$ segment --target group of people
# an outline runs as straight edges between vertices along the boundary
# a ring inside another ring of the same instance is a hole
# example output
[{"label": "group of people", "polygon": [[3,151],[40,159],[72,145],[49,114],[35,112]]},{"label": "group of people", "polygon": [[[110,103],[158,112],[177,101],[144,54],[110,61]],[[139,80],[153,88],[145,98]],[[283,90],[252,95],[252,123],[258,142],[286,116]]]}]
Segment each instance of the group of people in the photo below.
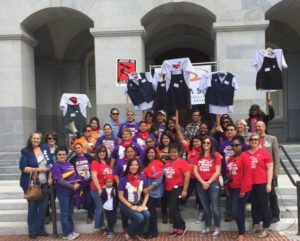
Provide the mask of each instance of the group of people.
[{"label": "group of people", "polygon": [[[185,128],[181,128],[174,117],[167,117],[165,111],[147,112],[143,121],[135,122],[135,113],[131,110],[127,110],[127,120],[123,122],[119,119],[120,111],[116,108],[111,108],[110,117],[101,130],[98,117],[93,117],[83,129],[81,135],[70,135],[69,147],[58,145],[58,134],[53,130],[46,134],[45,143],[42,144],[42,134],[38,132],[31,133],[26,147],[21,150],[20,168],[22,173],[20,183],[24,191],[28,189],[31,173],[37,172],[44,197],[37,201],[28,201],[28,222],[29,238],[35,239],[39,236],[47,236],[44,226],[45,220],[49,212],[49,185],[54,185],[60,208],[60,219],[64,240],[74,240],[80,236],[74,230],[72,217],[74,206],[87,209],[86,223],[90,224],[94,221],[95,233],[107,233],[108,238],[113,238],[118,208],[120,209],[123,231],[126,241],[150,239],[158,236],[158,209],[162,214],[162,223],[170,223],[174,226],[167,235],[171,237],[183,237],[187,230],[186,224],[180,212],[195,190],[195,199],[200,213],[197,223],[204,221],[205,226],[199,235],[210,235],[217,238],[220,234],[221,221],[220,198],[223,194],[226,199],[225,221],[235,220],[238,228],[237,241],[244,241],[245,227],[245,205],[250,201],[253,226],[251,232],[256,233],[258,238],[264,238],[269,235],[271,223],[279,221],[279,210],[275,187],[275,181],[278,174],[279,158],[277,138],[266,134],[267,123],[274,117],[273,107],[269,104],[269,115],[264,114],[257,105],[251,105],[248,120],[241,119],[234,122],[228,114],[221,116],[220,123],[211,128],[202,118],[199,110],[192,110],[191,121]],[[214,223],[212,229],[212,218]]]}]

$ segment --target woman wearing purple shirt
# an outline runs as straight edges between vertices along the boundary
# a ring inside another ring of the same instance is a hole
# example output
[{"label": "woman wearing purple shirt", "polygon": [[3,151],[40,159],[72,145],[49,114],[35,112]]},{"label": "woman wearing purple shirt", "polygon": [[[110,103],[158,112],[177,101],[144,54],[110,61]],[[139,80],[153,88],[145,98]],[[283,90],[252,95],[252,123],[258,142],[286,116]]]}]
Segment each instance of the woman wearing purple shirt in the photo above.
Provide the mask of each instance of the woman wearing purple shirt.
[{"label": "woman wearing purple shirt", "polygon": [[60,216],[63,235],[63,239],[68,240],[73,240],[80,236],[79,234],[74,232],[72,219],[74,207],[74,197],[75,191],[80,188],[80,184],[77,182],[80,178],[76,173],[72,164],[67,161],[67,155],[68,151],[66,147],[62,146],[56,149],[57,162],[53,166],[51,170],[52,175],[54,180],[56,184],[55,187],[57,196],[59,201],[60,209]]},{"label": "woman wearing purple shirt", "polygon": [[144,193],[144,199],[142,199],[142,194],[145,188],[147,188],[147,181],[145,175],[141,174],[139,162],[135,159],[128,160],[128,162],[124,175],[120,180],[118,188],[119,191],[118,196],[119,197],[121,214],[126,218],[131,218],[131,223],[125,227],[125,237],[127,241],[131,241],[135,238],[140,241],[144,240],[141,236],[143,229],[149,218],[150,214],[146,206],[147,202],[149,198],[149,193]]},{"label": "woman wearing purple shirt", "polygon": [[112,132],[112,128],[110,124],[106,124],[103,126],[104,134],[104,135],[99,138],[98,139],[95,145],[96,148],[100,146],[100,145],[104,145],[106,148],[108,152],[108,157],[110,158],[113,151],[116,145],[117,147],[118,143],[118,139],[114,137],[113,138]]}]

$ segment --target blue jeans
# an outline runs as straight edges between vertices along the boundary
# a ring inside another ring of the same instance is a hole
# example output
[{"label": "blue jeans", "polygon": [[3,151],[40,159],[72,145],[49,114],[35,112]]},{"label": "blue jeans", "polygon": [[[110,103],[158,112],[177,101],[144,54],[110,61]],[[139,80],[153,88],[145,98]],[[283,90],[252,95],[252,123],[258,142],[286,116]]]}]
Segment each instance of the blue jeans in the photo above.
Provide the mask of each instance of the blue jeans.
[{"label": "blue jeans", "polygon": [[214,223],[215,227],[220,227],[221,220],[220,201],[220,192],[221,188],[219,183],[212,183],[208,189],[206,190],[203,189],[201,184],[199,183],[198,182],[196,189],[197,187],[197,192],[201,202],[205,216],[205,226],[207,227],[211,227],[211,216],[212,218],[211,211],[211,206],[212,208]]},{"label": "blue jeans", "polygon": [[46,190],[42,188],[43,197],[41,200],[37,201],[28,201],[28,214],[27,218],[28,228],[29,235],[37,235],[45,233],[44,224],[46,214],[48,206],[49,198],[49,192]]},{"label": "blue jeans", "polygon": [[234,189],[229,189],[229,195],[231,202],[231,213],[233,217],[234,217],[238,227],[239,234],[244,234],[245,232],[245,209],[246,203],[250,194],[250,192],[245,193],[245,196],[242,198],[239,197],[240,191],[239,187]]},{"label": "blue jeans", "polygon": [[126,206],[121,202],[119,204],[121,212],[122,215],[131,219],[131,223],[126,227],[126,233],[131,237],[135,237],[133,236],[142,234],[144,228],[146,224],[150,217],[150,214],[148,210],[144,210],[143,212],[134,211],[129,208]]},{"label": "blue jeans", "polygon": [[62,227],[63,236],[67,236],[72,233],[73,233],[73,221],[72,219],[74,207],[74,199],[73,195],[65,195],[57,194],[58,200],[59,200],[60,210],[61,227]]},{"label": "blue jeans", "polygon": [[102,199],[99,194],[98,191],[92,190],[90,190],[91,195],[94,201],[95,209],[95,229],[99,229],[103,227],[104,227],[104,221],[103,208],[103,204]]}]

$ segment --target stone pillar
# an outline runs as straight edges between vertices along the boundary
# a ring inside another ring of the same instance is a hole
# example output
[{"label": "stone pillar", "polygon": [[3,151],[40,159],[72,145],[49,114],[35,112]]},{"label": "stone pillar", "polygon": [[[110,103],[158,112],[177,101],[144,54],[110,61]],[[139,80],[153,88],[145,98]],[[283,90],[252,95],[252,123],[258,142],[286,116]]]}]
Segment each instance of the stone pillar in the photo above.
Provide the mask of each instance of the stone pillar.
[{"label": "stone pillar", "polygon": [[[138,29],[139,30],[103,31],[91,31],[92,34],[95,40],[95,57],[96,79],[96,91],[97,115],[102,123],[108,119],[111,107],[116,107],[120,109],[121,113],[121,117],[125,118],[125,109],[127,100],[130,104],[131,103],[128,97],[128,101],[125,93],[125,87],[118,86],[117,81],[117,59],[135,59],[137,62],[137,71],[141,72],[145,71],[145,64],[144,43],[142,37],[143,29]],[[137,119],[140,119],[141,112],[136,112]]]},{"label": "stone pillar", "polygon": [[37,43],[37,41],[31,37],[20,34],[15,34],[11,35],[0,35],[0,53],[1,57],[0,62],[0,114],[1,118],[0,127],[0,151],[4,152],[11,151],[19,151],[21,147],[23,147],[30,133],[36,129],[36,101],[35,84],[34,61],[34,47]]},{"label": "stone pillar", "polygon": [[230,72],[236,76],[239,86],[239,90],[235,92],[234,111],[232,115],[233,119],[242,118],[247,118],[250,105],[255,103],[260,105],[265,111],[266,103],[266,97],[264,93],[257,91],[255,86],[256,80],[256,71],[252,65],[252,59],[256,50],[261,49],[265,49],[265,29],[268,27],[269,21],[261,20],[263,21],[251,22],[216,22],[213,26],[216,36],[216,59],[218,62],[218,70]]}]

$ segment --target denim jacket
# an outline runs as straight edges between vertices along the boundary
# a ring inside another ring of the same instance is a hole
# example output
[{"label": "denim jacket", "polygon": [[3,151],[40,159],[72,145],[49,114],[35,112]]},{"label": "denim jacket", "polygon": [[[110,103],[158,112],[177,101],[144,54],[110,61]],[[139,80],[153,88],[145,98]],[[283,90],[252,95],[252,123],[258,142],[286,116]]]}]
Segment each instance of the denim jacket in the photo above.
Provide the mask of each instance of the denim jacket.
[{"label": "denim jacket", "polygon": [[155,198],[160,198],[162,197],[164,193],[164,189],[163,178],[164,175],[162,174],[158,179],[150,178],[147,177],[148,182],[148,186],[153,185],[157,187],[150,192],[150,197]]}]

